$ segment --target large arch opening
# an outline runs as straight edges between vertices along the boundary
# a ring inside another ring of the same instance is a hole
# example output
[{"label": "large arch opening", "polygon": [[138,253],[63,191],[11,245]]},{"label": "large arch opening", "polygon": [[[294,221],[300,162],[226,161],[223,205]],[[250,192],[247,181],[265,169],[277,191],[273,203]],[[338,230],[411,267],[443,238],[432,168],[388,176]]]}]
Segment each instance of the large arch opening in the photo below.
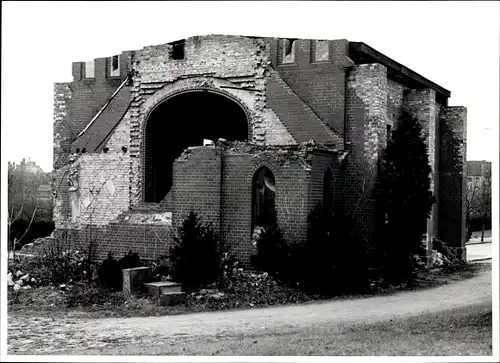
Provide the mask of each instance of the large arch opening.
[{"label": "large arch opening", "polygon": [[205,139],[215,141],[221,138],[232,141],[244,141],[248,139],[248,121],[246,113],[238,103],[225,96],[207,91],[193,91],[179,94],[168,99],[155,108],[147,120],[145,140],[145,202],[157,203],[162,201],[170,190],[172,185],[172,166],[175,159],[179,157],[184,150],[191,146],[202,146]]}]

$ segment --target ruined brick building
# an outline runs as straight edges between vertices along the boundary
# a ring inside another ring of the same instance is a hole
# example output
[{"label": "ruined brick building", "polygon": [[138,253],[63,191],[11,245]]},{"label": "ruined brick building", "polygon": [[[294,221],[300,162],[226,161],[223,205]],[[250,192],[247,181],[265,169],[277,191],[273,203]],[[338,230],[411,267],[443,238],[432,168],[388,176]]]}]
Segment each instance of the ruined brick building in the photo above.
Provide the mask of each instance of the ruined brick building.
[{"label": "ruined brick building", "polygon": [[[86,62],[73,62],[73,82],[55,84],[54,101],[55,236],[63,236],[73,243],[83,245],[91,239],[97,243],[100,258],[112,250],[117,257],[129,250],[137,251],[142,258],[153,258],[167,251],[171,235],[190,210],[198,211],[204,220],[212,222],[226,244],[246,263],[254,250],[251,241],[255,228],[277,223],[290,239],[304,237],[309,211],[320,201],[335,211],[356,216],[356,232],[364,238],[374,257],[376,250],[374,207],[368,198],[380,156],[403,108],[417,116],[424,128],[432,171],[432,188],[437,198],[428,226],[428,237],[436,236],[462,250],[465,242],[464,175],[466,129],[466,108],[448,106],[449,91],[362,43],[343,40],[284,39],[242,36],[210,35],[199,36]],[[453,155],[448,144],[461,144],[459,155]],[[272,221],[270,210],[276,211],[276,219]]]}]

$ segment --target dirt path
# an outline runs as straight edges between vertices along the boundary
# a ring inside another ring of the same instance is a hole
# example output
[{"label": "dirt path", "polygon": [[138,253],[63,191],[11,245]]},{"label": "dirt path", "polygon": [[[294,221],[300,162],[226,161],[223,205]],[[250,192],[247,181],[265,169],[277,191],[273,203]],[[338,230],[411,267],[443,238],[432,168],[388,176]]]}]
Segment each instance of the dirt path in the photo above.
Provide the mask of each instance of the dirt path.
[{"label": "dirt path", "polygon": [[185,344],[193,341],[201,345],[204,340],[209,341],[216,339],[249,335],[259,336],[278,332],[283,333],[311,327],[318,328],[340,324],[380,322],[399,317],[406,317],[428,312],[434,312],[478,304],[491,302],[491,270],[489,269],[469,279],[455,282],[428,290],[401,292],[393,295],[351,300],[340,300],[289,306],[236,311],[216,312],[157,317],[119,318],[87,319],[69,316],[54,320],[50,318],[24,318],[11,315],[8,320],[8,354],[63,354],[67,355],[82,354],[110,354],[109,348],[116,349],[122,347],[126,354],[138,354],[145,345],[150,347]]}]

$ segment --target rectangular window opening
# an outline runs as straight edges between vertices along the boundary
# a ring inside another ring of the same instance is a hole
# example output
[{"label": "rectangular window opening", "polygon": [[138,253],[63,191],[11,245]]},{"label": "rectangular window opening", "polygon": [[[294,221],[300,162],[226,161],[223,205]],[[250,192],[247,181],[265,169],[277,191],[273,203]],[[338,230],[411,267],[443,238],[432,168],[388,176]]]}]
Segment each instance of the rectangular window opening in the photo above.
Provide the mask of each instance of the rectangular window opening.
[{"label": "rectangular window opening", "polygon": [[94,60],[90,60],[92,61],[86,61],[85,64],[85,78],[93,78],[95,77],[95,73]]},{"label": "rectangular window opening", "polygon": [[185,42],[184,40],[172,44],[172,59],[175,60],[181,60],[185,58]]},{"label": "rectangular window opening", "polygon": [[110,60],[110,75],[111,77],[115,77],[120,76],[120,56],[118,55],[114,55],[116,56],[112,56]]},{"label": "rectangular window opening", "polygon": [[296,40],[297,39],[283,39],[283,44],[282,42],[283,48],[283,63],[294,63],[295,48]]},{"label": "rectangular window opening", "polygon": [[315,61],[328,61],[329,59],[329,44],[328,40],[316,40],[315,43]]},{"label": "rectangular window opening", "polygon": [[392,136],[391,131],[392,128],[391,125],[386,125],[387,133],[387,141],[391,140]]}]

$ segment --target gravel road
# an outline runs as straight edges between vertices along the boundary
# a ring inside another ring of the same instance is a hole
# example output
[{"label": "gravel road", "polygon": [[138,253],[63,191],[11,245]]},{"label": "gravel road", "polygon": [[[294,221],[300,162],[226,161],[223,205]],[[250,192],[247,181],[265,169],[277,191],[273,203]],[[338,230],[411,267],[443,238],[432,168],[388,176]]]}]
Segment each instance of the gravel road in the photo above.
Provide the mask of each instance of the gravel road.
[{"label": "gravel road", "polygon": [[8,317],[8,354],[62,354],[66,355],[85,354],[100,354],[104,355],[121,347],[129,354],[139,353],[144,345],[151,347],[168,345],[173,346],[186,345],[193,341],[199,344],[206,340],[246,336],[244,335],[260,336],[304,329],[356,323],[374,323],[400,317],[407,317],[429,312],[434,312],[491,302],[492,296],[491,269],[483,269],[479,274],[469,279],[454,282],[427,290],[401,292],[391,295],[349,300],[338,300],[277,307],[156,317],[112,318],[90,319],[68,315],[63,318],[27,318],[13,315]]}]

